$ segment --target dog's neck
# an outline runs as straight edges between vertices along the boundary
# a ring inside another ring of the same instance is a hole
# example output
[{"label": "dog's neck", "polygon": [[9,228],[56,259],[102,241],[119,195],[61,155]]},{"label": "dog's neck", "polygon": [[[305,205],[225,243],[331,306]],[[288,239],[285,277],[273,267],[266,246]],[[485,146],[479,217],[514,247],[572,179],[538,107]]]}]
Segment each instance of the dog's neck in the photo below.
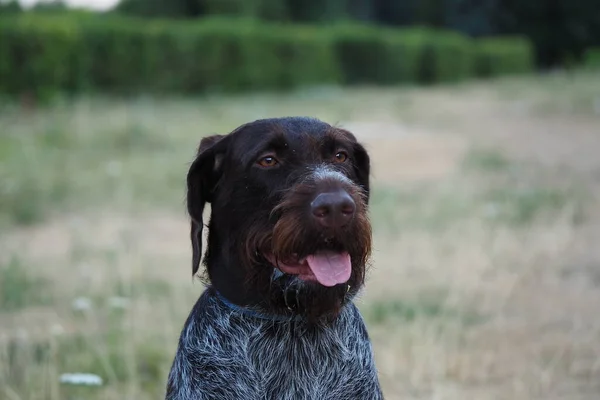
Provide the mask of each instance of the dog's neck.
[{"label": "dog's neck", "polygon": [[[249,316],[274,321],[302,321],[312,323],[325,323],[330,322],[337,317],[343,308],[352,302],[358,290],[348,291],[342,300],[341,306],[335,314],[324,314],[315,318],[308,318],[298,311],[295,303],[291,300],[289,306],[287,303],[283,306],[275,308],[265,300],[265,294],[253,288],[248,291],[246,277],[236,276],[236,272],[241,269],[233,268],[229,266],[237,264],[217,263],[207,262],[207,269],[209,273],[208,289],[226,306],[236,312]],[[265,269],[274,268],[268,265],[264,265]],[[276,275],[281,274],[278,270],[274,270]],[[284,299],[287,294],[283,294]]]},{"label": "dog's neck", "polygon": [[221,303],[233,311],[237,313],[242,314],[249,317],[271,321],[278,322],[304,321],[305,319],[298,315],[288,315],[268,314],[257,308],[248,306],[240,306],[231,302],[215,289],[209,286],[208,290],[211,290]]},{"label": "dog's neck", "polygon": [[223,246],[220,248],[215,246],[211,246],[209,241],[208,251],[205,256],[204,264],[207,272],[209,283],[221,296],[237,306],[244,307],[254,307],[262,305],[260,295],[254,291],[249,290],[244,268],[239,268],[242,263],[235,254],[235,252],[229,250],[229,246]]}]

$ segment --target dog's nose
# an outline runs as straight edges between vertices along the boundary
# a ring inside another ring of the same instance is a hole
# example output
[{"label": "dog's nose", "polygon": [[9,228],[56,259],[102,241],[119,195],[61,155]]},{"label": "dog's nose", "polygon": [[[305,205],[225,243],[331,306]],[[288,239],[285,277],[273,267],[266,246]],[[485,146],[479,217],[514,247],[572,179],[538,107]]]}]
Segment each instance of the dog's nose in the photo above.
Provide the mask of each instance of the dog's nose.
[{"label": "dog's nose", "polygon": [[330,228],[341,227],[348,223],[354,215],[356,207],[354,201],[346,191],[338,191],[334,192],[328,192],[319,194],[311,203],[311,209],[314,217],[322,226]]}]

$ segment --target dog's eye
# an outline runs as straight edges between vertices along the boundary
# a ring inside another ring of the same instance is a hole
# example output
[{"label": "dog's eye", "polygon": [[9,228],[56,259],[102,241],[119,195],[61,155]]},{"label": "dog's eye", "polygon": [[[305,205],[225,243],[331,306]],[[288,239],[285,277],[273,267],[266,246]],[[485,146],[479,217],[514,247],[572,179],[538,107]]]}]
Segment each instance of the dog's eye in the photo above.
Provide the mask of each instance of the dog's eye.
[{"label": "dog's eye", "polygon": [[272,156],[266,156],[258,160],[258,164],[263,167],[272,167],[278,164],[278,162],[276,158]]},{"label": "dog's eye", "polygon": [[341,163],[342,163],[346,161],[348,157],[347,153],[341,151],[337,153],[336,154],[334,158],[334,162]]}]

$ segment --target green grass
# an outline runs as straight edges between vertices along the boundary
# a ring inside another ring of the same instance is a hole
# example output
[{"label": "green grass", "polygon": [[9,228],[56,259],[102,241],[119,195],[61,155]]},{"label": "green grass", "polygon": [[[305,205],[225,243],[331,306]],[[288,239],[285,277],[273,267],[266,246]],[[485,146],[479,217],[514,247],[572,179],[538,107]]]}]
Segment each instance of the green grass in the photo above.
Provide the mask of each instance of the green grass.
[{"label": "green grass", "polygon": [[591,70],[600,70],[600,47],[595,47],[593,48],[589,48],[586,52],[584,58],[584,63],[585,67]]},{"label": "green grass", "polygon": [[0,114],[0,183],[0,227],[41,223],[54,213],[69,211],[115,207],[127,211],[159,207],[183,209],[185,175],[201,137],[214,133],[227,133],[248,120],[281,115],[314,115],[336,121],[349,105],[341,101],[333,116],[320,113],[330,96],[328,92],[304,93],[297,99],[292,96],[258,95],[233,98],[174,99],[168,100],[139,98],[130,101],[102,99],[80,99],[71,103],[59,104],[32,116],[20,114],[18,110],[10,107]]},{"label": "green grass", "polygon": [[375,230],[381,233],[385,232],[392,235],[400,234],[407,229],[424,229],[434,231],[447,228],[458,221],[468,218],[471,214],[473,205],[477,200],[474,194],[466,191],[458,191],[453,187],[426,184],[422,186],[402,188],[381,186],[373,188],[373,193],[370,207],[371,211],[371,219]]},{"label": "green grass", "polygon": [[131,339],[127,337],[132,333],[113,328],[113,330],[106,333],[93,335],[64,337],[60,339],[58,345],[58,357],[57,362],[61,371],[68,371],[92,373],[102,377],[108,385],[122,383],[135,380],[140,383],[142,387],[147,387],[150,392],[157,390],[157,382],[161,382],[164,377],[164,367],[168,362],[169,355],[161,345],[160,340],[148,341],[142,344],[131,343]]},{"label": "green grass", "polygon": [[600,112],[598,105],[600,98],[600,70],[579,70],[571,72],[560,72],[534,76],[529,79],[515,79],[511,78],[503,79],[494,88],[499,99],[511,101],[513,107],[516,103],[520,103],[525,107],[523,111],[529,115],[541,117],[562,115],[597,116]]},{"label": "green grass", "polygon": [[463,167],[469,170],[473,170],[487,172],[505,172],[512,166],[511,161],[500,151],[492,149],[472,149],[465,157],[463,161]]},{"label": "green grass", "polygon": [[81,131],[75,119],[64,118],[51,122],[49,126],[33,126],[30,132],[15,131],[1,134],[0,172],[0,221],[2,225],[29,225],[42,222],[52,213],[98,206],[132,203],[135,198],[148,199],[143,203],[180,205],[187,160],[191,157],[192,152],[186,152],[187,146],[178,146],[176,141],[156,129],[125,120],[113,127],[90,126],[88,131]]},{"label": "green grass", "polygon": [[496,209],[495,219],[503,220],[509,223],[523,225],[532,223],[534,219],[544,215],[549,216],[556,215],[572,201],[572,194],[567,192],[551,188],[535,187],[520,190],[516,189],[499,188],[490,190],[485,196],[487,204],[493,205]]},{"label": "green grass", "polygon": [[68,171],[61,151],[57,151],[55,146],[61,141],[68,140],[53,131],[49,133],[44,132],[39,136],[24,138],[10,135],[0,136],[0,163],[1,167],[0,172],[0,222],[27,225],[38,222],[51,210],[64,202],[71,188]]},{"label": "green grass", "polygon": [[[149,398],[164,393],[164,381],[172,356],[159,338],[147,338],[141,343],[135,343],[131,337],[136,334],[123,328],[123,323],[121,327],[113,326],[104,332],[60,336],[25,344],[17,340],[9,342],[3,352],[5,359],[0,356],[0,360],[4,365],[4,372],[8,385],[14,388],[23,387],[22,394],[33,398],[40,395],[44,385],[48,368],[65,373],[88,373],[97,375],[103,379],[103,385],[99,387],[90,387],[72,386],[65,384],[58,386],[57,382],[45,382],[49,386],[54,386],[58,396],[52,398],[69,399],[83,398],[90,399],[102,399],[119,387],[126,391],[132,389],[131,383],[135,382],[133,389],[140,397]],[[48,399],[51,394],[47,392]]]},{"label": "green grass", "polygon": [[484,148],[475,148],[470,150],[462,161],[463,172],[474,174],[480,185],[474,201],[476,208],[484,208],[483,213],[488,220],[495,223],[509,224],[513,226],[527,226],[539,219],[551,220],[570,207],[573,214],[573,224],[581,220],[586,199],[585,190],[575,183],[555,185],[547,177],[552,172],[530,162],[519,162],[510,160],[506,155],[496,150]]},{"label": "green grass", "polygon": [[371,219],[376,231],[395,235],[407,230],[425,230],[433,232],[449,229],[457,223],[463,222],[479,216],[486,224],[519,227],[526,227],[541,219],[548,222],[561,217],[562,213],[568,210],[573,213],[573,224],[582,220],[586,202],[586,190],[576,183],[556,185],[547,176],[554,173],[532,163],[517,162],[498,150],[487,148],[472,148],[464,157],[457,175],[444,182],[411,184],[407,183],[400,186],[375,186],[372,192],[371,205]]},{"label": "green grass", "polygon": [[573,224],[583,219],[584,198],[580,192],[573,189],[532,184],[525,188],[514,182],[509,180],[492,186],[488,185],[475,186],[457,182],[447,185],[433,184],[418,188],[410,187],[405,189],[388,187],[374,187],[371,209],[371,218],[375,231],[392,235],[401,235],[404,230],[423,230],[435,232],[452,228],[455,224],[478,218],[490,225],[500,225],[517,227],[526,227],[540,219],[548,222],[560,217],[563,211],[570,209],[573,213]]},{"label": "green grass", "polygon": [[0,311],[14,312],[30,306],[44,304],[49,301],[47,293],[47,282],[35,275],[35,271],[29,268],[16,257],[11,257],[9,261],[0,266]]},{"label": "green grass", "polygon": [[121,296],[127,298],[147,298],[150,300],[155,300],[160,301],[170,296],[173,289],[169,283],[157,279],[145,278],[132,282],[128,282],[116,281],[114,296]]},{"label": "green grass", "polygon": [[484,317],[474,312],[466,310],[460,310],[445,304],[444,299],[437,297],[431,298],[424,298],[413,300],[406,300],[382,301],[370,304],[363,309],[365,319],[369,324],[374,325],[384,324],[395,321],[409,323],[419,320],[437,320],[442,322],[453,321],[457,322],[463,325],[471,325],[484,320]]}]

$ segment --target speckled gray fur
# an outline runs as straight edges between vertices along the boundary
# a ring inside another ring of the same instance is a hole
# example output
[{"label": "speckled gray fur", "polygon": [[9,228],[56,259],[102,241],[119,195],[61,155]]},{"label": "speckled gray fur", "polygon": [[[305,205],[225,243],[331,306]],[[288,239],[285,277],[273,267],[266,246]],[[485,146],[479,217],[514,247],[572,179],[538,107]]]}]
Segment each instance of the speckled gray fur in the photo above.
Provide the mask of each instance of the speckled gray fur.
[{"label": "speckled gray fur", "polygon": [[297,399],[302,400],[376,400],[383,399],[379,384],[370,341],[362,318],[356,306],[351,302],[347,304],[334,322],[319,326],[309,326],[305,322],[292,320],[274,321],[241,313],[224,304],[209,288],[201,296],[186,322],[180,338],[178,350],[168,379],[167,400],[264,400],[268,399],[285,400]]}]

